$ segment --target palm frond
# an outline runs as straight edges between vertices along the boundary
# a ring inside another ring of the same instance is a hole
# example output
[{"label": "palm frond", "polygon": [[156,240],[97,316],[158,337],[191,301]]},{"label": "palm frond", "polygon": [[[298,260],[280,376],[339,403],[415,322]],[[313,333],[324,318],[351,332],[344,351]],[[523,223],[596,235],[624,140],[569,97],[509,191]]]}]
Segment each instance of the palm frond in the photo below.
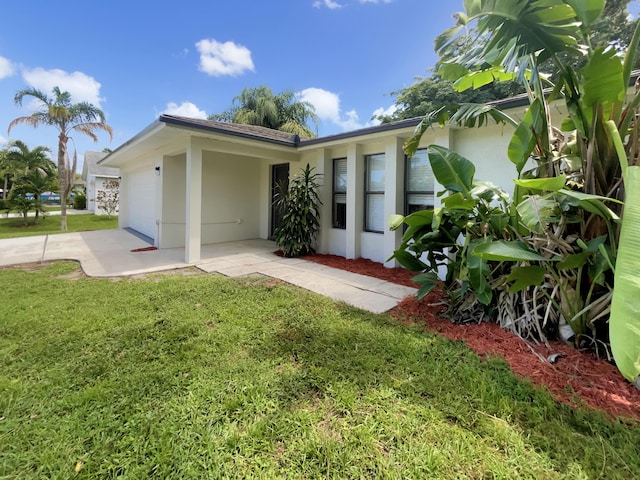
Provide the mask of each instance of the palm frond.
[{"label": "palm frond", "polygon": [[315,136],[314,132],[309,128],[305,125],[293,120],[290,120],[280,126],[279,130],[285,132],[300,136],[301,137],[311,138]]},{"label": "palm frond", "polygon": [[31,115],[32,116],[19,117],[11,121],[8,127],[7,133],[10,134],[12,129],[17,125],[22,125],[22,124],[30,126],[35,128],[39,126],[44,124],[44,125],[48,124],[39,116]]},{"label": "palm frond", "polygon": [[514,119],[498,108],[492,105],[482,104],[465,103],[460,105],[451,117],[450,122],[457,125],[471,128],[484,126],[489,124],[491,119],[498,124],[508,124],[515,127],[519,124]]},{"label": "palm frond", "polygon": [[102,130],[109,134],[110,140],[114,139],[113,138],[113,131],[111,127],[107,124],[103,122],[86,122],[88,123],[83,123],[72,126],[71,130],[77,131],[84,134],[91,138],[94,142],[98,142],[98,137],[95,132],[98,130]]},{"label": "palm frond", "polygon": [[18,91],[14,97],[14,101],[18,106],[22,106],[24,97],[33,97],[38,100],[45,105],[48,105],[52,103],[50,98],[46,94],[40,90],[35,88],[29,88]]}]

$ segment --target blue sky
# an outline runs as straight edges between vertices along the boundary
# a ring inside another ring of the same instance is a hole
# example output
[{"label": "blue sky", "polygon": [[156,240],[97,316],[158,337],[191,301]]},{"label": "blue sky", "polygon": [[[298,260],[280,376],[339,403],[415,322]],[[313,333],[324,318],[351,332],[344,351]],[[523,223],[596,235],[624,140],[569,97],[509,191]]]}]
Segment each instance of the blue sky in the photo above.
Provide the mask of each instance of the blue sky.
[{"label": "blue sky", "polygon": [[462,8],[462,1],[390,0],[257,0],[160,2],[145,0],[98,2],[87,1],[11,0],[2,3],[3,25],[0,31],[0,143],[19,138],[32,147],[40,144],[55,147],[55,130],[16,126],[8,137],[7,126],[14,117],[31,114],[28,107],[20,109],[12,101],[17,90],[32,86],[49,93],[55,84],[72,93],[74,101],[86,100],[102,108],[114,130],[113,143],[103,134],[97,144],[79,137],[75,139],[80,158],[86,150],[114,149],[144,128],[164,112],[200,117],[226,110],[243,88],[265,85],[277,92],[290,88],[315,104],[320,118],[319,135],[327,135],[370,125],[374,112],[388,109],[394,102],[390,92],[408,86],[434,65],[433,38],[453,23],[452,14]]}]

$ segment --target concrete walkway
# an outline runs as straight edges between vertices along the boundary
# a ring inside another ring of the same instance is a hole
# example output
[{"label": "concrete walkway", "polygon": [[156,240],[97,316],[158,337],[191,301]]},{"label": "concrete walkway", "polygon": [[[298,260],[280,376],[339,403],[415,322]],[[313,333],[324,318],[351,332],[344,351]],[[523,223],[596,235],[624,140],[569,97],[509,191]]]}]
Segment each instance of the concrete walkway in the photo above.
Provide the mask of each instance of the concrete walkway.
[{"label": "concrete walkway", "polygon": [[[273,253],[277,248],[273,242],[261,239],[202,246],[201,261],[195,264],[197,268],[210,273],[218,273],[231,277],[259,274],[277,278],[300,287],[345,303],[376,313],[382,313],[396,306],[399,301],[409,295],[415,294],[415,289],[321,265],[307,260],[282,258]],[[133,250],[150,247],[146,241],[125,230],[117,229],[6,239],[0,239],[0,266],[64,259],[78,260],[86,274],[93,277],[124,276],[182,268],[190,266],[184,262],[184,248],[177,248],[134,252]]]}]

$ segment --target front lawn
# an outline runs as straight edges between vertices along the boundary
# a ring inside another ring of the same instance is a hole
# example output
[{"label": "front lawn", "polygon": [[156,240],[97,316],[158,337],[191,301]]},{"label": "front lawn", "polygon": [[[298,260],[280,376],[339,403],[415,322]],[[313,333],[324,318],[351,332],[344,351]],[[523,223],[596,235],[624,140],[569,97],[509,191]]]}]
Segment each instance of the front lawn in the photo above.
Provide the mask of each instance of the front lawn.
[{"label": "front lawn", "polygon": [[[22,218],[0,218],[0,238],[8,238],[60,233],[60,216],[56,215],[49,215],[44,218],[41,216],[38,224],[34,224],[35,217],[29,217],[29,226],[24,226]],[[106,216],[98,216],[91,214],[82,214],[78,215],[67,215],[67,225],[68,229],[67,233],[81,231],[111,229],[118,227],[118,217],[113,215],[110,219]]]},{"label": "front lawn", "polygon": [[640,425],[608,420],[595,412],[558,405],[549,394],[515,378],[503,360],[482,360],[461,344],[392,321],[389,315],[371,315],[269,278],[255,277],[232,279],[210,275],[177,273],[119,280],[80,278],[77,263],[63,262],[22,270],[0,269],[3,296],[0,305],[0,478],[239,478],[534,478],[640,478]]}]

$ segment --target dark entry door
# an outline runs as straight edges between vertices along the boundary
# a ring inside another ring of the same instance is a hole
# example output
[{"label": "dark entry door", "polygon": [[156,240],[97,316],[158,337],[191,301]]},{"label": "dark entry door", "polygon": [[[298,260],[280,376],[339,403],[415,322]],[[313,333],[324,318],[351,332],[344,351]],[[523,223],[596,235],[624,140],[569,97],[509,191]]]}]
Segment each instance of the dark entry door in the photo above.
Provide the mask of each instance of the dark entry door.
[{"label": "dark entry door", "polygon": [[284,212],[275,206],[275,201],[277,197],[278,185],[282,183],[288,188],[289,176],[289,164],[280,164],[276,165],[272,165],[271,177],[272,181],[271,188],[271,199],[272,203],[271,212],[271,227],[270,238],[274,239],[275,230],[280,226]]}]

